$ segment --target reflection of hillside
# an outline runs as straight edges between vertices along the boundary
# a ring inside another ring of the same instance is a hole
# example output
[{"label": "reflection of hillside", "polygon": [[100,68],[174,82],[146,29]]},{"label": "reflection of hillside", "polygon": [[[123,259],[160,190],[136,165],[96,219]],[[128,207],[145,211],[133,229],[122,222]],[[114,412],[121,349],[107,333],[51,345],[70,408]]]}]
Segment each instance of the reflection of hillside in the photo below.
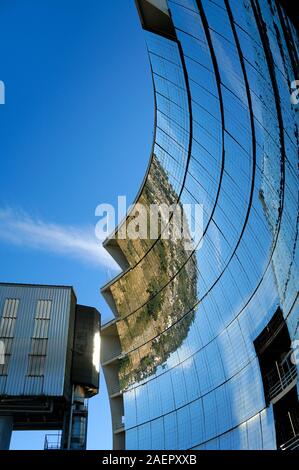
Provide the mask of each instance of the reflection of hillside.
[{"label": "reflection of hillside", "polygon": [[[197,284],[197,268],[195,258],[189,262],[181,269],[180,274],[159,293],[153,297],[178,271],[190,255],[190,251],[186,250],[185,245],[186,239],[159,239],[146,257],[146,262],[142,262],[123,276],[110,288],[118,309],[120,319],[117,326],[123,352],[136,350],[125,356],[121,363],[119,376],[122,390],[137,381],[149,376],[155,372],[158,366],[164,363],[172,352],[178,348],[186,337],[194,316],[193,311],[174,327],[168,328],[177,322],[186,311],[187,305],[194,306],[196,302]],[[178,198],[170,183],[166,173],[154,155],[150,173],[139,201],[148,207],[154,203],[162,203],[173,204]],[[150,240],[133,240],[119,240],[124,252],[137,253],[143,252],[154,242]],[[136,312],[126,317],[135,308]],[[128,216],[127,223],[131,220]],[[144,306],[137,309],[140,305]]]},{"label": "reflection of hillside", "polygon": [[[147,210],[147,216],[149,221],[149,208],[150,204],[166,204],[170,205],[177,202],[178,196],[169,184],[167,175],[155,155],[154,154],[145,185],[139,197],[137,202],[143,205]],[[143,239],[132,240],[128,239],[123,239],[117,238],[116,241],[125,255],[131,265],[133,265],[141,259],[153,244],[153,240],[149,238]],[[127,219],[124,223],[127,227],[133,217],[132,215],[128,215]],[[165,192],[165,187],[169,187],[169,191]],[[118,233],[123,229],[120,226]],[[158,186],[155,182],[159,181]]]}]

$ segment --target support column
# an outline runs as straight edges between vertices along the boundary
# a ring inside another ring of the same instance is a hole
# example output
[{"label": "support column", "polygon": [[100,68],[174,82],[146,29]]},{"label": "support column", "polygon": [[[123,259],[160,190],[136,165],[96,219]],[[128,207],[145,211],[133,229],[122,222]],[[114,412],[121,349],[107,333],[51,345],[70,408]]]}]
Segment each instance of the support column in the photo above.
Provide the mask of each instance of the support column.
[{"label": "support column", "polygon": [[13,416],[9,415],[0,415],[0,450],[9,450],[10,442],[13,429]]}]

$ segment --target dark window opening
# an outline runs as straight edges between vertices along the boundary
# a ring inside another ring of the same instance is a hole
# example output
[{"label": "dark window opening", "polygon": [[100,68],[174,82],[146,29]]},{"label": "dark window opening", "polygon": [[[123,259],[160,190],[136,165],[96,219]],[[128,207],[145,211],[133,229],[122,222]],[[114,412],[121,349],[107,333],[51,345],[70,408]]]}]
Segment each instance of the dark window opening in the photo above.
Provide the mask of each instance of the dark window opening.
[{"label": "dark window opening", "polygon": [[279,307],[270,321],[254,342],[255,349],[258,357],[263,382],[266,404],[268,405],[273,404],[274,415],[276,434],[277,448],[286,449],[295,449],[299,444],[299,413],[297,391],[296,387],[297,379],[297,370],[296,365],[293,361],[291,345],[291,341],[287,325],[284,319],[282,311]]},{"label": "dark window opening", "polygon": [[263,381],[266,403],[275,402],[282,394],[287,393],[291,386],[295,385],[297,375],[296,366],[292,361],[292,357],[291,342],[288,329],[281,310],[279,307],[266,327],[256,339],[254,343],[260,366]]},{"label": "dark window opening", "polygon": [[296,387],[294,387],[278,401],[273,405],[276,433],[277,447],[283,450],[292,450],[299,449],[299,407]]}]

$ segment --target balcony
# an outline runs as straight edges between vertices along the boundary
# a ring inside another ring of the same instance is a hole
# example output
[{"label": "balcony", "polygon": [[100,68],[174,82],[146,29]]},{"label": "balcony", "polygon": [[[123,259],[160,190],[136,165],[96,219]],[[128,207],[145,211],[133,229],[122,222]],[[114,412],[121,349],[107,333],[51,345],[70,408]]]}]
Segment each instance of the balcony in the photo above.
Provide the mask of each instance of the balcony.
[{"label": "balcony", "polygon": [[109,394],[111,398],[118,396],[122,393],[120,390],[120,386],[118,381],[115,381],[115,383],[109,383]]},{"label": "balcony", "polygon": [[115,320],[103,326],[101,334],[101,364],[105,367],[115,362],[121,354],[121,345],[119,339],[117,328]]},{"label": "balcony", "polygon": [[279,439],[282,444],[279,445],[280,450],[299,450],[299,411],[298,406],[286,412],[280,421],[279,425],[278,430]]},{"label": "balcony", "polygon": [[113,428],[114,434],[116,434],[124,432],[125,428],[124,427],[124,416],[121,417],[113,422]]},{"label": "balcony", "polygon": [[271,371],[267,373],[265,378],[267,386],[268,398],[270,402],[274,403],[277,401],[295,385],[297,380],[297,370],[296,365],[291,362],[291,350],[279,364],[276,360],[275,365]]},{"label": "balcony", "polygon": [[289,440],[284,444],[280,446],[280,450],[299,450],[299,434],[296,436],[295,436]]},{"label": "balcony", "polygon": [[113,350],[107,351],[105,355],[102,360],[102,366],[105,367],[113,363],[119,359],[121,355],[121,350],[119,349],[115,349]]}]

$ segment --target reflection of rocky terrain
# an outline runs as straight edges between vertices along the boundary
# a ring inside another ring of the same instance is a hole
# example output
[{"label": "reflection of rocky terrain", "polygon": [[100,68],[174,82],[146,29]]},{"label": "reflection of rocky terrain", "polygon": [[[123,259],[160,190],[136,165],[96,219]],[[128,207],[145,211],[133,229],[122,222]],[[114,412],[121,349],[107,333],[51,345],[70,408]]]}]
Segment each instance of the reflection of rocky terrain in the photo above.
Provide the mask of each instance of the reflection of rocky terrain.
[{"label": "reflection of rocky terrain", "polygon": [[[147,208],[147,217],[149,221],[149,208],[150,204],[166,204],[170,205],[177,202],[178,196],[169,185],[167,175],[156,157],[153,156],[150,168],[145,185],[139,197],[137,202],[143,205]],[[126,257],[129,263],[132,265],[136,263],[142,258],[152,245],[154,241],[149,238],[143,239],[138,239],[133,241],[128,239],[124,240],[117,238],[116,241]],[[132,215],[129,215],[123,225],[127,226],[133,218]],[[118,228],[118,233],[122,231],[122,226]],[[169,191],[165,192],[164,188],[168,187]],[[160,185],[155,184],[158,180]]]},{"label": "reflection of rocky terrain", "polygon": [[[179,270],[190,255],[190,251],[186,250],[184,239],[159,239],[146,257],[133,269],[126,273],[111,286],[111,292],[115,301],[120,318],[117,325],[119,335],[123,352],[132,351],[121,361],[120,374],[121,389],[125,388],[135,381],[140,380],[154,373],[157,367],[165,362],[171,353],[177,349],[185,338],[187,334],[194,315],[192,312],[176,324],[183,314],[196,303],[197,281],[197,272],[196,259],[192,257],[181,270],[171,283],[169,281]],[[158,160],[154,156],[149,176],[138,202],[142,203],[148,207],[154,203],[162,203],[173,204],[178,198],[172,187],[164,170]],[[138,252],[138,259],[153,244],[153,240],[118,240],[124,252],[131,254],[131,261]],[[169,282],[169,284],[160,293],[159,290]],[[175,323],[174,327],[168,328]],[[128,224],[131,216],[127,220]]]}]

